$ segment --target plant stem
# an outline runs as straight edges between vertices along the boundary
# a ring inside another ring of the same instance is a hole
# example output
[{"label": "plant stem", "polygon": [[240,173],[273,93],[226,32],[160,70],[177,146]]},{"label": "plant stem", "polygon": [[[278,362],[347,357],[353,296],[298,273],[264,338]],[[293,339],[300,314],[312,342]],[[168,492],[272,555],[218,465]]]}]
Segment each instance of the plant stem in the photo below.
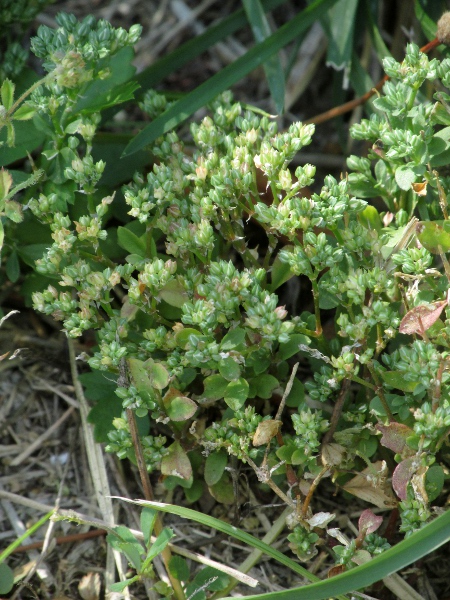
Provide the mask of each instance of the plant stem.
[{"label": "plant stem", "polygon": [[351,379],[344,379],[342,383],[341,389],[338,397],[336,402],[334,406],[329,429],[325,434],[322,443],[322,447],[331,441],[335,432],[341,415],[345,400],[351,384]]},{"label": "plant stem", "polygon": [[372,364],[368,361],[367,366],[375,382],[375,386],[374,388],[375,392],[379,398],[384,408],[389,421],[395,420],[389,406],[386,400],[382,386],[378,376]]},{"label": "plant stem", "polygon": [[[150,501],[154,501],[154,495],[148,472],[146,466],[138,431],[135,415],[132,409],[127,408],[126,413],[135,452],[138,469],[144,493],[145,499]],[[168,576],[170,580],[174,593],[177,600],[185,600],[185,595],[179,580],[172,575],[169,568],[169,564],[172,557],[171,550],[167,547],[160,553]],[[122,358],[119,369],[119,377],[117,383],[119,387],[128,387],[128,377],[125,359]],[[155,519],[154,530],[157,537],[163,529],[162,521],[159,513]]]}]

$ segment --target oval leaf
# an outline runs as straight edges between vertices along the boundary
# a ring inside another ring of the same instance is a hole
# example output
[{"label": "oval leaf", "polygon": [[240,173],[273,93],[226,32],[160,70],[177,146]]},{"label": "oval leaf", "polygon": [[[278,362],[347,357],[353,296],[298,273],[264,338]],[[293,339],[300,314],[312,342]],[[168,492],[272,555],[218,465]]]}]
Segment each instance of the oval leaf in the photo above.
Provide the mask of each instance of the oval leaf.
[{"label": "oval leaf", "polygon": [[358,522],[358,526],[359,532],[365,531],[366,534],[370,534],[374,532],[381,526],[384,517],[375,515],[370,509],[365,509],[361,514]]},{"label": "oval leaf", "polygon": [[408,311],[401,321],[399,329],[400,333],[407,334],[417,334],[421,335],[433,325],[439,318],[443,310],[447,304],[447,300],[442,300],[429,304],[419,305]]},{"label": "oval leaf", "polygon": [[418,468],[417,459],[413,457],[411,457],[404,460],[398,464],[394,471],[392,479],[392,486],[398,497],[402,500],[406,500],[407,496],[407,485]]},{"label": "oval leaf", "polygon": [[378,423],[375,428],[383,434],[380,441],[381,445],[391,450],[397,454],[402,454],[405,448],[407,438],[415,433],[414,431],[406,425],[392,421],[386,425]]},{"label": "oval leaf", "polygon": [[227,405],[234,411],[239,410],[245,402],[248,396],[249,390],[249,384],[245,379],[241,378],[237,380],[230,382],[227,386],[224,399]]},{"label": "oval leaf", "polygon": [[181,308],[188,299],[186,291],[182,284],[177,280],[174,279],[168,282],[160,291],[158,295],[161,298],[171,306]]},{"label": "oval leaf", "polygon": [[417,223],[416,229],[419,241],[426,249],[435,254],[439,254],[441,252],[448,252],[450,249],[450,223],[447,221],[436,221],[430,222],[426,221]]},{"label": "oval leaf", "polygon": [[197,409],[197,404],[193,400],[185,396],[179,395],[172,398],[166,403],[166,399],[164,402],[166,408],[166,412],[171,421],[179,422],[187,420],[191,418],[195,413]]},{"label": "oval leaf", "polygon": [[276,436],[282,424],[281,420],[277,420],[269,419],[271,420],[266,420],[259,423],[256,430],[252,440],[254,446],[259,446],[268,444],[272,438]]},{"label": "oval leaf", "polygon": [[153,361],[153,359],[147,359],[144,364],[147,369],[151,382],[153,387],[160,390],[164,389],[169,384],[170,378],[169,374],[166,368],[163,364]]},{"label": "oval leaf", "polygon": [[192,467],[186,452],[178,441],[174,442],[169,446],[167,454],[161,459],[161,474],[169,476],[174,476],[186,480],[190,479],[192,476]]},{"label": "oval leaf", "polygon": [[225,468],[228,462],[228,456],[226,452],[222,451],[218,451],[210,454],[206,459],[204,473],[205,482],[206,482],[208,486],[212,486],[216,484],[221,478],[225,470]]},{"label": "oval leaf", "polygon": [[404,374],[399,371],[382,371],[381,374],[382,379],[390,386],[405,392],[413,392],[418,384],[418,381],[405,381]]}]

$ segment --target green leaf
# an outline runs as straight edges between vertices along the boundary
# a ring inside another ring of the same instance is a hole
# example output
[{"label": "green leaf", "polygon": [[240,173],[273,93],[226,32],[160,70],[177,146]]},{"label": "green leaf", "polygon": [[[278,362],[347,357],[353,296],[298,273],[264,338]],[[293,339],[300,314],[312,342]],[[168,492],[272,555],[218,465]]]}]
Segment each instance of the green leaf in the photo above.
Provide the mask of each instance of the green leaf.
[{"label": "green leaf", "polygon": [[148,507],[144,507],[141,513],[140,519],[140,523],[142,534],[143,532],[145,546],[148,548],[150,543],[151,536],[153,531],[155,522],[157,517],[157,511]]},{"label": "green leaf", "polygon": [[328,12],[321,20],[328,37],[327,66],[330,65],[337,70],[349,70],[351,63],[351,59],[353,48],[354,28],[355,24],[356,12],[358,5],[358,0],[339,0]]},{"label": "green leaf", "polygon": [[190,571],[186,560],[180,556],[173,555],[169,562],[169,570],[172,576],[181,581],[187,581],[190,576]]},{"label": "green leaf", "polygon": [[158,295],[161,298],[171,306],[181,308],[185,302],[189,299],[186,291],[182,283],[175,279],[168,282],[160,291]]},{"label": "green leaf", "polygon": [[[0,155],[0,166],[5,166],[19,159],[27,156],[27,153],[30,153],[37,148],[44,142],[46,135],[42,131],[38,131],[33,122],[18,121],[15,125],[15,143],[14,147],[2,147]],[[7,139],[7,135],[6,128],[4,128],[0,133],[0,142],[5,142]]]},{"label": "green leaf", "polygon": [[[277,113],[281,115],[284,111],[285,93],[285,84],[283,67],[278,56],[274,54],[267,59],[263,64],[264,69],[271,94]],[[259,0],[242,0],[243,5],[252,29],[255,41],[259,43],[270,37],[271,33],[271,29],[261,4]]]},{"label": "green leaf", "polygon": [[194,480],[190,488],[184,488],[184,492],[186,499],[188,503],[192,503],[196,502],[203,496],[204,490],[204,483],[199,480]]},{"label": "green leaf", "polygon": [[180,395],[172,398],[168,402],[164,401],[166,412],[171,421],[178,422],[185,421],[191,418],[195,413],[198,407],[196,403],[190,398],[185,396]]},{"label": "green leaf", "polygon": [[[424,7],[424,2],[420,0],[415,0],[414,4],[416,17],[421,26],[422,30],[430,42],[432,40],[436,37],[436,22],[425,12]],[[438,52],[444,47],[443,45],[438,47]]]},{"label": "green leaf", "polygon": [[249,384],[244,378],[240,378],[235,381],[231,381],[227,386],[224,399],[227,405],[234,411],[239,410],[243,405],[248,397],[249,389]]},{"label": "green leaf", "polygon": [[131,63],[134,57],[134,51],[131,47],[127,46],[118,51],[110,60],[108,66],[111,74],[105,79],[96,79],[90,83],[80,96],[79,100],[72,109],[72,114],[78,114],[81,112],[92,113],[128,100],[133,98],[133,93],[140,86],[135,82],[128,81],[134,74],[136,69]]},{"label": "green leaf", "polygon": [[4,236],[4,230],[3,223],[0,217],[0,255],[3,246]]},{"label": "green leaf", "polygon": [[126,227],[119,226],[117,230],[118,243],[120,247],[121,247],[131,254],[135,254],[142,258],[146,256],[146,243],[144,237],[139,237],[131,231]]},{"label": "green leaf", "polygon": [[261,43],[256,45],[244,55],[199,86],[192,92],[182,99],[178,101],[141,131],[128,145],[124,152],[124,156],[131,154],[150,144],[157,138],[171,130],[189,117],[197,110],[202,107],[267,60],[272,55],[310,27],[315,20],[338,0],[315,0],[306,8],[280,28],[271,36]]},{"label": "green leaf", "polygon": [[[202,569],[196,576],[191,584],[193,589],[207,585],[202,589],[213,591],[221,591],[229,584],[229,577],[224,573],[212,567],[209,566]],[[190,600],[197,600],[194,595]]]},{"label": "green leaf", "polygon": [[154,558],[162,552],[167,546],[170,540],[174,535],[172,529],[165,527],[160,533],[148,551],[147,555],[143,564],[143,569],[146,569]]},{"label": "green leaf", "polygon": [[292,334],[288,342],[280,344],[279,349],[277,353],[276,358],[281,361],[287,360],[299,352],[299,344],[308,345],[311,339],[302,334]]},{"label": "green leaf", "polygon": [[359,215],[359,219],[362,224],[370,230],[376,230],[380,233],[383,225],[378,211],[375,207],[371,205],[367,205],[363,211]]},{"label": "green leaf", "polygon": [[204,478],[207,485],[211,486],[218,482],[222,476],[228,463],[228,457],[227,453],[223,450],[219,450],[208,455],[205,462],[204,474]]},{"label": "green leaf", "polygon": [[5,79],[1,87],[0,91],[2,103],[7,112],[11,108],[14,102],[14,95],[15,85],[10,79]]},{"label": "green leaf", "polygon": [[20,275],[20,263],[19,263],[17,250],[13,250],[7,260],[5,270],[6,268],[6,274],[9,280],[14,283],[19,279]]},{"label": "green leaf", "polygon": [[229,381],[232,381],[238,379],[241,373],[241,368],[239,364],[230,356],[221,359],[218,364],[219,371],[222,376]]},{"label": "green leaf", "polygon": [[411,185],[416,181],[416,178],[420,176],[420,169],[416,168],[413,163],[407,163],[409,164],[399,166],[395,172],[395,179],[400,189],[407,191],[411,189]]},{"label": "green leaf", "polygon": [[[3,168],[2,168],[0,172],[0,201],[4,199],[8,196],[10,189],[13,183],[13,179],[11,173]],[[0,203],[0,207],[2,206]]]},{"label": "green leaf", "polygon": [[208,487],[210,493],[219,503],[224,504],[230,505],[235,503],[235,494],[232,482],[230,477],[228,473],[224,472],[218,482]]},{"label": "green leaf", "polygon": [[150,162],[152,157],[148,152],[141,151],[130,157],[121,158],[121,155],[130,138],[129,134],[112,133],[101,131],[97,131],[94,140],[92,151],[92,155],[95,162],[102,160],[106,161],[106,166],[102,174],[101,184],[110,189],[116,188],[119,184],[124,183],[129,181],[132,174],[137,171],[142,172]]},{"label": "green leaf", "polygon": [[189,342],[189,338],[192,334],[197,337],[202,335],[200,331],[192,328],[183,328],[176,332],[175,336],[175,340],[178,346],[185,350]]},{"label": "green leaf", "polygon": [[35,267],[35,261],[38,260],[44,256],[44,252],[48,249],[49,244],[30,244],[27,246],[22,246],[17,249],[19,255],[22,260],[30,267]]},{"label": "green leaf", "polygon": [[296,377],[293,382],[292,388],[286,400],[286,406],[293,408],[297,408],[303,403],[305,394],[304,384],[298,379]]},{"label": "green leaf", "polygon": [[209,399],[214,400],[222,399],[225,395],[227,387],[229,382],[221,375],[217,374],[206,377],[203,382],[204,388],[203,396]]},{"label": "green leaf", "polygon": [[8,557],[8,556],[14,552],[14,550],[23,544],[25,540],[31,536],[50,519],[54,513],[53,509],[42,517],[34,524],[29,527],[23,534],[18,537],[4,549],[0,553],[0,566]]},{"label": "green leaf", "polygon": [[438,254],[441,252],[446,252],[450,251],[450,222],[446,221],[422,221],[417,224],[417,236],[421,244],[428,250],[434,254]]},{"label": "green leaf", "polygon": [[14,575],[12,570],[9,566],[4,563],[0,563],[0,594],[8,594],[12,589],[14,585]]},{"label": "green leaf", "polygon": [[252,348],[246,360],[246,366],[253,369],[255,375],[265,372],[270,366],[273,360],[273,356],[268,353],[266,349],[260,348]]},{"label": "green leaf", "polygon": [[279,386],[279,382],[273,375],[267,374],[263,374],[251,380],[254,392],[254,396],[264,399],[268,399],[272,397],[273,390]]},{"label": "green leaf", "polygon": [[144,400],[149,401],[154,400],[155,395],[154,392],[151,378],[145,363],[143,361],[133,358],[131,358],[126,360],[131,374],[132,380],[137,390]]},{"label": "green leaf", "polygon": [[168,448],[168,453],[164,455],[161,461],[161,474],[169,476],[174,476],[186,480],[190,479],[192,476],[192,467],[189,458],[179,442],[175,440]]},{"label": "green leaf", "polygon": [[110,591],[119,593],[121,592],[127,587],[133,583],[139,580],[139,576],[135,575],[133,578],[127,579],[121,582],[117,582],[109,586]]},{"label": "green leaf", "polygon": [[445,481],[445,474],[442,467],[439,465],[433,465],[426,471],[425,482],[425,487],[428,497],[429,502],[433,502],[442,492]]},{"label": "green leaf", "polygon": [[26,103],[25,103],[17,109],[14,113],[14,120],[17,121],[29,120],[30,119],[36,114],[36,109],[35,109]]},{"label": "green leaf", "polygon": [[235,329],[229,331],[224,337],[221,342],[220,347],[221,351],[226,352],[230,351],[242,346],[244,342],[246,333],[245,330],[237,326]]},{"label": "green leaf", "polygon": [[143,554],[144,550],[140,543],[127,527],[123,526],[116,526],[113,531],[107,535],[106,539],[108,543],[112,548],[124,553],[129,561],[137,571],[141,570],[142,561],[141,556]]},{"label": "green leaf", "polygon": [[[271,271],[271,282],[267,289],[271,292],[273,292],[277,289],[284,283],[293,277],[294,275],[291,270],[289,264],[281,261],[278,253],[273,263]],[[294,246],[290,245],[285,245],[287,246],[283,246],[283,250],[290,251],[294,250]]]},{"label": "green leaf", "polygon": [[145,361],[144,365],[148,371],[152,386],[153,387],[159,390],[162,390],[168,386],[170,380],[170,376],[168,371],[165,366],[161,363],[153,361],[154,360],[150,358]]},{"label": "green leaf", "polygon": [[405,380],[404,373],[397,371],[383,371],[380,373],[383,380],[390,386],[396,389],[406,392],[413,392],[417,385],[418,385],[419,381],[409,381]]}]

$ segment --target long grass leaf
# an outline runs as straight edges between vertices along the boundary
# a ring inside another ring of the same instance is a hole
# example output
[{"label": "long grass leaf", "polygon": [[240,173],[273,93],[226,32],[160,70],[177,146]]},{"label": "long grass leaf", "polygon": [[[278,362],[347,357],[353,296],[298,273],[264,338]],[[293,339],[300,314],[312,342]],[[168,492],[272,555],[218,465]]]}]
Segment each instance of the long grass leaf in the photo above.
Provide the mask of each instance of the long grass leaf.
[{"label": "long grass leaf", "polygon": [[[141,86],[141,90],[136,95],[140,95],[150,88],[154,87],[164,79],[168,74],[173,72],[185,65],[226,37],[234,33],[246,24],[246,18],[244,9],[239,9],[216,24],[211,26],[203,33],[190,40],[175,50],[145,69],[135,78]],[[262,0],[262,4],[263,10],[267,12],[272,10],[285,2],[287,0]]]},{"label": "long grass leaf", "polygon": [[[274,102],[277,113],[280,114],[284,112],[285,94],[285,83],[284,74],[280,59],[278,55],[274,54],[267,59],[263,66],[272,98]],[[270,37],[271,33],[270,26],[265,15],[264,10],[259,0],[242,0],[253,34],[255,41],[259,43]]]},{"label": "long grass leaf", "polygon": [[261,65],[274,53],[294,39],[299,34],[308,28],[326,10],[333,6],[337,0],[316,0],[290,21],[281,27],[265,41],[256,45],[244,55],[202,84],[185,97],[177,102],[140,132],[126,147],[123,156],[129,155],[139,150],[175,127],[222,92],[244,77],[255,68]]},{"label": "long grass leaf", "polygon": [[[320,583],[320,579],[311,573],[306,569],[282,553],[248,533],[240,529],[225,522],[200,512],[180,506],[144,500],[132,500],[127,498],[114,496],[113,498],[119,499],[130,503],[155,509],[164,512],[177,515],[194,521],[222,532],[241,541],[249,546],[256,548],[300,575],[311,581]],[[344,596],[336,596],[341,600],[346,600]]]},{"label": "long grass leaf", "polygon": [[[349,571],[327,580],[280,592],[247,596],[245,600],[326,600],[339,594],[345,594],[355,590],[364,589],[368,586],[400,570],[427,555],[450,540],[450,511],[447,511],[422,529],[372,560]],[[223,600],[233,600],[229,597]]]}]

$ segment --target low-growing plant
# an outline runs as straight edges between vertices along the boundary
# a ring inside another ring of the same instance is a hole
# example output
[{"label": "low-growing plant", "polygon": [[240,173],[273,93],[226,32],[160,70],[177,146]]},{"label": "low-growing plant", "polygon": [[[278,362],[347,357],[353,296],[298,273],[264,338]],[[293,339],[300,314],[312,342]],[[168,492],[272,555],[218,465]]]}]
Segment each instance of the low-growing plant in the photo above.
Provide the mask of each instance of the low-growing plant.
[{"label": "low-growing plant", "polygon": [[[21,171],[2,171],[2,211],[5,234],[2,255],[6,275],[13,283],[20,277],[20,260],[33,268],[23,286],[35,309],[57,319],[71,339],[95,329],[98,344],[86,361],[95,372],[83,376],[88,395],[97,402],[91,414],[100,441],[121,458],[136,460],[137,445],[130,429],[130,410],[138,419],[140,444],[147,472],[159,472],[167,490],[181,486],[189,503],[208,492],[219,502],[232,504],[237,497],[231,474],[238,464],[250,465],[262,490],[270,489],[294,510],[288,520],[290,549],[302,560],[310,560],[336,530],[329,527],[336,515],[316,510],[315,494],[330,478],[341,495],[350,494],[383,510],[398,508],[405,538],[429,523],[441,506],[448,473],[448,435],[450,431],[449,361],[450,311],[448,307],[450,232],[447,198],[450,181],[445,171],[450,155],[449,60],[430,59],[411,43],[402,64],[386,58],[384,68],[391,79],[374,103],[375,113],[352,127],[352,136],[369,144],[368,157],[349,156],[349,173],[337,178],[329,175],[317,186],[313,164],[289,169],[294,156],[310,143],[315,126],[295,122],[282,132],[268,115],[235,102],[230,92],[224,93],[208,106],[208,114],[181,136],[172,130],[127,164],[126,186],[119,156],[125,145],[102,135],[102,112],[134,98],[132,47],[141,32],[137,24],[127,32],[87,16],[80,24],[71,15],[59,14],[57,30],[41,27],[31,46],[48,73],[16,101],[12,82],[3,81],[1,123],[7,130],[6,142],[14,147],[16,120],[30,119],[43,138],[42,152]],[[389,541],[374,533],[382,522],[367,510],[356,539],[334,549],[336,567],[347,570],[389,548]],[[281,306],[277,293],[293,277],[301,278],[301,308]],[[168,99],[150,89],[138,107],[153,119],[169,108]]]}]

